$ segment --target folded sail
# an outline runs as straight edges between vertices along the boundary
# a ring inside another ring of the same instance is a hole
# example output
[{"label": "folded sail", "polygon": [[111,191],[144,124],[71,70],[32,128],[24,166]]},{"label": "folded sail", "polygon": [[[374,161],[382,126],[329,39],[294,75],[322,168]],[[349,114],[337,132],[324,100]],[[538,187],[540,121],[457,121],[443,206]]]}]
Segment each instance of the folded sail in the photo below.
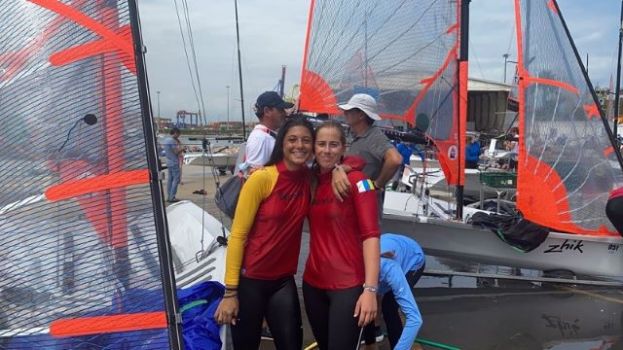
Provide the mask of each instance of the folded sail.
[{"label": "folded sail", "polygon": [[89,0],[12,0],[0,5],[0,145],[0,284],[0,348],[91,349],[131,348],[136,349],[168,349],[175,346],[170,340],[165,303],[171,299],[170,289],[163,277],[169,268],[159,260],[158,234],[163,238],[163,229],[156,226],[158,198],[150,185],[151,173],[147,159],[152,143],[147,142],[143,118],[148,111],[140,106],[146,95],[140,95],[132,33],[131,4],[124,0],[93,1]]},{"label": "folded sail", "polygon": [[398,1],[312,0],[308,28],[300,90],[299,109],[303,111],[333,114],[340,114],[337,104],[346,102],[354,93],[368,93],[378,100],[381,118],[407,122],[414,126],[417,115],[424,114],[431,120],[427,134],[438,148],[440,160],[450,184],[458,184],[462,175],[459,152],[461,139],[459,129],[458,75],[459,13],[460,1],[452,0]]},{"label": "folded sail", "polygon": [[605,216],[605,205],[610,191],[622,184],[621,168],[615,156],[612,143],[606,131],[596,97],[569,36],[556,1],[552,0],[514,0],[518,32],[519,110],[518,207],[527,219],[558,231],[595,235],[618,235]]}]

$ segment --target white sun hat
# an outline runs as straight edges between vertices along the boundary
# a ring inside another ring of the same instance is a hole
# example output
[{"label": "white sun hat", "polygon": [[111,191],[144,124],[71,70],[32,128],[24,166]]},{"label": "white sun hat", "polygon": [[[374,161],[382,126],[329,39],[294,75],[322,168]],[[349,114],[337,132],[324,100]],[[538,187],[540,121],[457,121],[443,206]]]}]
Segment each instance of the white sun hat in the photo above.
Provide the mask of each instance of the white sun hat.
[{"label": "white sun hat", "polygon": [[355,108],[359,109],[365,113],[370,118],[377,121],[382,119],[377,112],[377,103],[375,99],[371,96],[367,94],[360,93],[352,96],[346,104],[338,105],[339,108],[343,110],[350,110]]}]

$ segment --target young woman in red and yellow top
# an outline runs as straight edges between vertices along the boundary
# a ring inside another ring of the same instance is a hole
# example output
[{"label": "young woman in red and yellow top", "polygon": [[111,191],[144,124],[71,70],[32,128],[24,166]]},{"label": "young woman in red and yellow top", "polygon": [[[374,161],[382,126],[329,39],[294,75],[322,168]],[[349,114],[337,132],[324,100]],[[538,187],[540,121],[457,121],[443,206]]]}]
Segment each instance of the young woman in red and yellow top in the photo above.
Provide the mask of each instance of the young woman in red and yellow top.
[{"label": "young woman in red and yellow top", "polygon": [[344,131],[338,122],[328,121],[317,128],[315,138],[315,152],[318,174],[318,184],[313,197],[309,215],[310,233],[310,254],[306,264],[303,280],[303,292],[306,311],[315,337],[320,349],[340,350],[357,348],[361,327],[375,319],[377,310],[376,290],[378,282],[380,260],[379,231],[377,212],[377,200],[372,182],[361,171],[352,171],[347,175],[351,185],[351,194],[342,202],[337,201],[331,187],[331,170],[342,160],[346,147],[346,143]]},{"label": "young woman in red and yellow top", "polygon": [[302,349],[302,324],[298,296],[294,278],[297,269],[303,221],[308,212],[311,195],[310,189],[311,173],[306,163],[313,155],[313,128],[310,122],[301,118],[294,118],[287,121],[277,136],[275,148],[267,165],[252,174],[242,188],[228,243],[225,280],[226,292],[214,316],[220,324],[232,323],[232,336],[235,349],[258,349],[261,338],[262,319],[265,317],[272,333],[277,349]]}]

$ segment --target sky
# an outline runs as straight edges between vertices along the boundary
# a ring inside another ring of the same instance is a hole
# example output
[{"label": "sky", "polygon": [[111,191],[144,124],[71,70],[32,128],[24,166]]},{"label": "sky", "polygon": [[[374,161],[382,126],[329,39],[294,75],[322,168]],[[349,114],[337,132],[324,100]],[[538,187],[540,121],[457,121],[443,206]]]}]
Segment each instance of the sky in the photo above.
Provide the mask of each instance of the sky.
[{"label": "sky", "polygon": [[[280,78],[282,65],[286,66],[286,94],[300,78],[307,21],[310,0],[238,0],[238,7],[246,121],[255,119],[250,107],[261,92],[275,89]],[[229,120],[241,120],[241,106],[238,76],[234,0],[186,0],[188,5],[198,67],[208,121],[227,120],[229,102]],[[147,49],[146,62],[154,115],[174,119],[177,110],[198,111],[182,41],[174,0],[138,0],[144,43]],[[582,59],[586,61],[587,53],[589,74],[594,86],[608,87],[611,76],[615,76],[620,9],[621,2],[613,0],[559,0],[559,5]],[[504,79],[504,54],[509,53],[509,60],[516,60],[513,5],[513,0],[472,0],[470,5],[469,76],[500,82]],[[510,62],[507,66],[507,80],[511,80],[514,67]],[[176,1],[181,7],[181,0]]]}]

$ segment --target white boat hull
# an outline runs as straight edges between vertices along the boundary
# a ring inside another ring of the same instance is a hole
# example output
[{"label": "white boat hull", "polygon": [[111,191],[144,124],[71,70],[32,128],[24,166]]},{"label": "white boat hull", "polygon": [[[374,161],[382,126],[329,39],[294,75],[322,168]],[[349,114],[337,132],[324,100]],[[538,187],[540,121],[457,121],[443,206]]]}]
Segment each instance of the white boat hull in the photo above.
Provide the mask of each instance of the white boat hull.
[{"label": "white boat hull", "polygon": [[[226,247],[218,245],[217,237],[224,233],[229,236],[229,231],[214,217],[190,201],[181,201],[167,207],[167,218],[169,226],[169,233],[172,249],[177,287],[189,287],[200,281],[208,280],[217,281],[222,284],[224,283],[224,271]],[[202,279],[196,279],[196,275],[201,275]]]},{"label": "white boat hull", "polygon": [[[438,218],[424,213],[419,199],[409,193],[386,192],[382,230],[406,235],[416,239],[428,254],[436,256],[468,259],[475,262],[533,269],[542,271],[557,270],[570,271],[577,275],[616,277],[623,277],[623,237],[600,237],[554,232],[550,232],[547,238],[540,246],[528,253],[520,252],[504,242],[489,230],[477,228],[465,223]],[[429,205],[437,210],[441,208],[453,208],[447,202],[431,199]],[[477,209],[465,208],[464,218],[474,213]]]},{"label": "white boat hull", "polygon": [[[216,281],[224,285],[226,246],[220,245],[217,240],[218,236],[225,234],[227,237],[230,233],[218,220],[198,206],[189,201],[181,201],[167,207],[167,217],[175,272],[176,284],[178,288],[185,288],[204,281]],[[223,345],[221,349],[226,349],[227,327],[221,327],[220,336]]]},{"label": "white boat hull", "polygon": [[[450,186],[446,181],[443,171],[439,165],[438,161],[434,160],[424,168],[421,161],[415,163],[412,159],[410,168],[405,169],[401,181],[407,188],[411,186],[410,181],[411,175],[417,175],[416,186],[422,186],[421,181],[425,181],[424,187],[428,188],[434,193],[440,194],[452,191],[454,186]],[[482,185],[480,181],[480,170],[476,169],[465,169],[464,198],[470,201],[476,201],[480,199],[481,191],[484,199],[493,198],[497,197],[496,189]],[[514,189],[503,189],[499,193],[515,192]],[[426,171],[426,177],[421,176]]]},{"label": "white boat hull", "polygon": [[189,153],[184,156],[184,165],[203,166],[213,166],[217,168],[222,168],[226,169],[235,166],[238,155],[235,153],[231,154],[227,153],[215,153],[211,154],[201,153]]}]

